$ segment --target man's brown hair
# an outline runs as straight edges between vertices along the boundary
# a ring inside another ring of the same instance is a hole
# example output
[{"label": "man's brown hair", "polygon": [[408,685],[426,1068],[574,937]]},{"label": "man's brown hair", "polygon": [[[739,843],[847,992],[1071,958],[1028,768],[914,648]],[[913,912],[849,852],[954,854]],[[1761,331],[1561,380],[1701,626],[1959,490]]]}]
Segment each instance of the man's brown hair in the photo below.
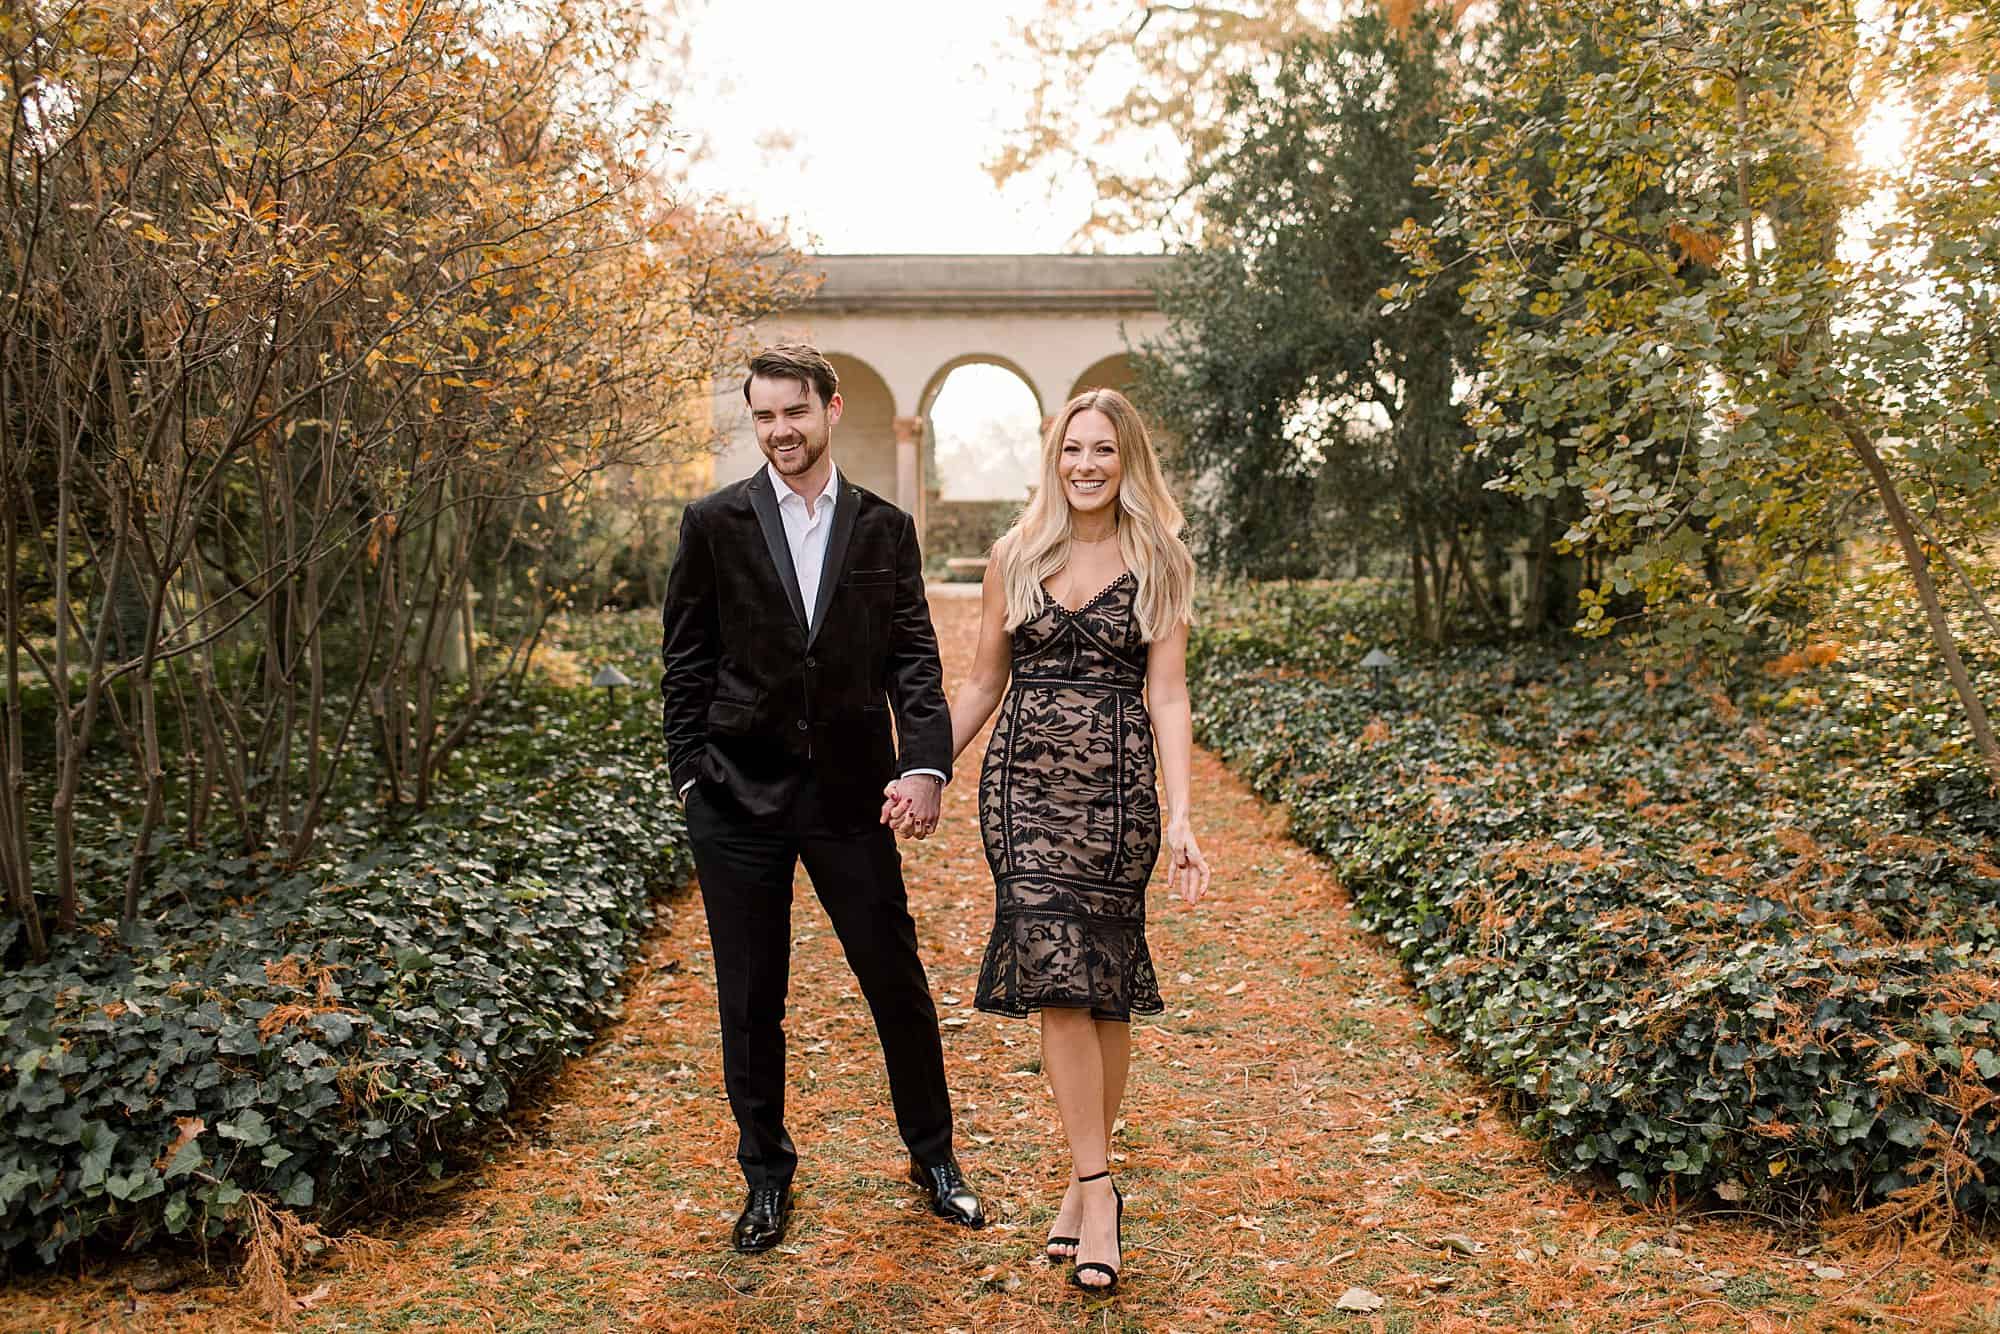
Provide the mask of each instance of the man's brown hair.
[{"label": "man's brown hair", "polygon": [[815,392],[822,406],[826,406],[839,387],[837,373],[829,361],[812,344],[790,343],[772,346],[758,353],[749,364],[749,373],[744,382],[743,393],[748,403],[751,381],[756,378],[789,379],[805,385]]}]

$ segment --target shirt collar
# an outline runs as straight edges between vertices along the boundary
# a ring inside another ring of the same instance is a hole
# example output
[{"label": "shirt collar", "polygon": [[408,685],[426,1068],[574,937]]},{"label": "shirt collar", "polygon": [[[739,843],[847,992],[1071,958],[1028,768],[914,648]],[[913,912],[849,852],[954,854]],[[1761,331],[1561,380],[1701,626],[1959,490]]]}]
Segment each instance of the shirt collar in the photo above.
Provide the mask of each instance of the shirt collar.
[{"label": "shirt collar", "polygon": [[[767,459],[767,473],[781,505],[792,499],[803,505],[805,499],[791,488],[784,478]],[[824,488],[815,499],[812,512],[817,515],[823,506],[835,503],[840,479],[837,465],[830,465],[829,476]]]}]

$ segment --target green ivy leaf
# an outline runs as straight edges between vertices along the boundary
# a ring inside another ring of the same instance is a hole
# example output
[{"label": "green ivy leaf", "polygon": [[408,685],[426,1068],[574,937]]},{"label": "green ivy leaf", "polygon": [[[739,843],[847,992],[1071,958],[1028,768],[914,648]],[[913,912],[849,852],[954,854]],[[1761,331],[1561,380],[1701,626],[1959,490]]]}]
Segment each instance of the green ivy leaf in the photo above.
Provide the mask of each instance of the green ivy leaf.
[{"label": "green ivy leaf", "polygon": [[205,1164],[206,1158],[197,1141],[189,1138],[173,1155],[163,1173],[163,1179],[170,1181],[194,1171]]},{"label": "green ivy leaf", "polygon": [[218,1123],[216,1130],[221,1137],[239,1141],[250,1147],[262,1146],[270,1141],[272,1132],[262,1113],[253,1107],[240,1112],[233,1120]]},{"label": "green ivy leaf", "polygon": [[191,1213],[191,1208],[187,1191],[175,1191],[168,1199],[162,1211],[162,1220],[168,1233],[177,1235],[185,1230]]}]

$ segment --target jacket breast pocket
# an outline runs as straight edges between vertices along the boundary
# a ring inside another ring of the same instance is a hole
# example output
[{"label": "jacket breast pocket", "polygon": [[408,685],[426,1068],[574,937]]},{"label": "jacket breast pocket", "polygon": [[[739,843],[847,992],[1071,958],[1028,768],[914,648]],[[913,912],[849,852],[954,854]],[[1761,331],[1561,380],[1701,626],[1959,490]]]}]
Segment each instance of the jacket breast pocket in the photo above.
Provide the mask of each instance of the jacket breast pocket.
[{"label": "jacket breast pocket", "polygon": [[712,699],[706,714],[706,724],[710,732],[727,735],[745,735],[753,732],[758,706],[757,700],[720,696]]},{"label": "jacket breast pocket", "polygon": [[852,626],[852,642],[859,651],[859,662],[870,665],[863,670],[872,672],[879,655],[886,651],[894,608],[896,589],[896,571],[888,568],[852,568],[842,579],[843,602],[847,609],[846,621]]}]

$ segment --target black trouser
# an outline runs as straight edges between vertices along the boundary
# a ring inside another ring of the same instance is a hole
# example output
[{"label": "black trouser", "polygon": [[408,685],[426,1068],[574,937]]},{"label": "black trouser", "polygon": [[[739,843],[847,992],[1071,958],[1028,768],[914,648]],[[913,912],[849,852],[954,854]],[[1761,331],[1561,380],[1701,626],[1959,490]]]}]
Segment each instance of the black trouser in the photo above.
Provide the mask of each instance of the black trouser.
[{"label": "black trouser", "polygon": [[758,821],[741,815],[726,795],[717,795],[698,782],[687,794],[687,824],[710,932],[719,1004],[725,1086],[740,1133],[738,1159],[750,1187],[789,1184],[798,1158],[783,1122],[786,1056],[783,1023],[789,980],[791,889],[796,865],[802,861],[872,1012],[885,1058],[898,1129],[915,1160],[927,1164],[942,1161],[951,1153],[951,1118],[936,1011],[920,961],[894,834],[879,823],[857,831],[830,829],[821,815],[815,780],[807,778],[787,815]]}]

